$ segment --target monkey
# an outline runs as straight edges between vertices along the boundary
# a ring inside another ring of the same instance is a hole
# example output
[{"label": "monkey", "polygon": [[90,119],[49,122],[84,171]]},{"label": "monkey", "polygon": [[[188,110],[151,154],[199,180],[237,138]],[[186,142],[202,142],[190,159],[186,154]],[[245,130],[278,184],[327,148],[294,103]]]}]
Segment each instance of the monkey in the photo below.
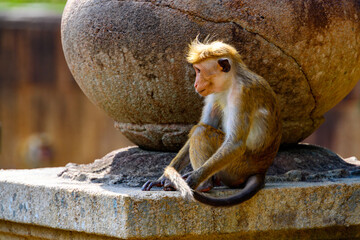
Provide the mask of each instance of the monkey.
[{"label": "monkey", "polygon": [[[266,80],[249,69],[242,60],[240,55],[234,47],[221,41],[199,41],[197,37],[189,45],[187,60],[193,67],[196,73],[194,87],[197,93],[205,98],[205,102],[199,123],[191,129],[188,140],[168,166],[164,169],[164,173],[157,181],[148,181],[142,186],[142,191],[148,191],[154,186],[162,187],[166,190],[179,189],[185,199],[194,199],[205,204],[217,207],[234,205],[239,204],[249,199],[262,189],[265,183],[265,175],[267,170],[273,162],[279,148],[282,134],[282,125],[279,106],[276,94]],[[226,197],[211,197],[201,192],[207,192],[220,183],[232,188],[243,188],[233,195]],[[182,177],[178,172],[189,164],[189,162],[194,170]]]},{"label": "monkey", "polygon": [[28,137],[21,147],[21,151],[20,152],[25,165],[28,167],[35,168],[41,167],[48,166],[52,164],[54,159],[54,152],[53,145],[51,141],[49,136],[45,133],[37,133]]}]

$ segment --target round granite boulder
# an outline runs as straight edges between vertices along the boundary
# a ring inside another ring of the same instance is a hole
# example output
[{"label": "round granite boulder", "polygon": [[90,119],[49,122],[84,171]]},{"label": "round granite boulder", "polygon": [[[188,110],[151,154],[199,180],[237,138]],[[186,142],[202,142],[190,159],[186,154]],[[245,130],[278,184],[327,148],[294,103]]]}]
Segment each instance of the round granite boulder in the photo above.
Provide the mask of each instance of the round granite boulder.
[{"label": "round granite boulder", "polygon": [[187,133],[193,124],[197,122],[201,113],[202,100],[193,89],[194,73],[190,65],[186,63],[185,56],[188,43],[199,34],[201,39],[209,35],[216,39],[221,39],[235,46],[243,57],[244,61],[252,70],[265,78],[277,93],[282,110],[283,132],[282,143],[295,143],[309,136],[323,121],[323,114],[329,110],[348,94],[360,77],[360,3],[356,0],[323,1],[307,0],[219,0],[205,1],[200,0],[184,1],[170,0],[154,1],[68,0],[62,18],[62,41],[66,60],[75,79],[88,98],[106,112],[116,123],[116,127],[131,140],[143,148],[169,151],[178,150],[185,141]]}]

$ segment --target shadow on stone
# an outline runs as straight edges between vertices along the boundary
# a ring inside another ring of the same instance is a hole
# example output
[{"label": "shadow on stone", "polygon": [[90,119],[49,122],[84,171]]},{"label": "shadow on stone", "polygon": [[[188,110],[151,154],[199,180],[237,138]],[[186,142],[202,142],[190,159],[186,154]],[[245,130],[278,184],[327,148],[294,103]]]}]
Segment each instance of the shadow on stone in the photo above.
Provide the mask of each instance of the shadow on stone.
[{"label": "shadow on stone", "polygon": [[[137,147],[130,147],[113,151],[102,158],[96,160],[92,163],[79,165],[71,163],[67,164],[65,170],[58,176],[79,181],[85,181],[97,183],[102,183],[111,185],[115,184],[119,184],[131,187],[141,187],[147,180],[156,179],[162,175],[163,170],[177,153],[149,151],[143,150]],[[344,159],[327,149],[317,146],[305,144],[296,144],[282,147],[279,151],[275,159],[273,164],[269,169],[266,177],[267,182],[292,181],[326,181],[335,179],[360,175],[360,162],[355,158]],[[188,166],[183,172],[190,171],[192,167]]]},{"label": "shadow on stone", "polygon": [[272,165],[267,172],[267,182],[288,181],[324,181],[339,178],[349,177],[353,175],[360,175],[360,162],[355,157],[346,159],[344,159],[335,153],[325,148],[318,146],[306,144],[293,144],[295,145],[284,146],[280,149]]}]

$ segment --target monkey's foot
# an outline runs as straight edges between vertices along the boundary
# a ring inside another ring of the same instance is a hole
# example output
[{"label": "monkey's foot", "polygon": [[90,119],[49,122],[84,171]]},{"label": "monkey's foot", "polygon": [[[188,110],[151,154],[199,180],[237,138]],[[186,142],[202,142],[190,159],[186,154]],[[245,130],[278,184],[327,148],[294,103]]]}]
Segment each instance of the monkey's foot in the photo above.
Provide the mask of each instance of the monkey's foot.
[{"label": "monkey's foot", "polygon": [[176,191],[175,185],[170,181],[171,180],[166,179],[163,186],[163,190],[166,191]]},{"label": "monkey's foot", "polygon": [[[211,190],[214,186],[214,182],[212,178],[210,179],[199,186],[196,190],[202,192],[207,192]],[[193,172],[189,172],[187,173],[183,175],[182,176],[185,181],[192,173]],[[220,181],[215,183],[218,185],[216,186],[220,186],[221,185]]]},{"label": "monkey's foot", "polygon": [[163,187],[163,190],[166,191],[176,191],[175,187],[171,181],[170,183],[170,180],[164,177],[164,178],[157,180],[154,181],[150,180],[145,183],[142,187],[142,191],[150,191],[152,187]]},{"label": "monkey's foot", "polygon": [[[166,191],[176,191],[176,189],[174,185],[170,180],[166,179],[164,182],[163,186],[163,190]],[[187,173],[183,175],[182,176],[182,177],[185,181],[192,173],[192,171]]]},{"label": "monkey's foot", "polygon": [[210,178],[210,179],[201,184],[196,190],[202,192],[207,192],[211,190],[214,186],[213,178]]},{"label": "monkey's foot", "polygon": [[150,191],[152,187],[161,187],[165,184],[163,182],[159,180],[155,181],[152,181],[150,180],[146,182],[142,187],[142,191]]}]

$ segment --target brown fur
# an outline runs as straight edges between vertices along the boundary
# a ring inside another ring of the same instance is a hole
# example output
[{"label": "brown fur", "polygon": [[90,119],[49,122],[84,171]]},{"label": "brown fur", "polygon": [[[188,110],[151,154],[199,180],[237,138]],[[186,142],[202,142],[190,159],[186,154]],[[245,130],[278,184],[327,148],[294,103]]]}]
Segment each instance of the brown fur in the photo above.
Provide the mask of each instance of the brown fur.
[{"label": "brown fur", "polygon": [[[189,47],[188,61],[192,63],[196,72],[195,89],[201,95],[207,97],[200,123],[193,128],[188,141],[169,165],[178,171],[190,162],[194,170],[187,178],[186,182],[182,179],[170,177],[174,171],[165,170],[165,176],[154,182],[149,182],[144,185],[143,190],[150,190],[152,186],[163,186],[168,190],[170,185],[183,189],[183,195],[193,194],[194,198],[199,201],[214,206],[229,206],[243,202],[251,197],[262,188],[266,171],[272,163],[280,145],[281,135],[281,124],[280,113],[275,93],[263,78],[249,70],[240,59],[240,56],[233,47],[218,41],[204,44],[196,39]],[[198,192],[210,190],[215,180],[219,180],[224,184],[230,187],[236,187],[245,186],[243,190],[233,196],[225,198],[212,198]],[[197,192],[184,187],[185,182]],[[166,180],[169,176],[173,185]]]},{"label": "brown fur", "polygon": [[169,166],[167,166],[164,171],[164,176],[168,178],[174,185],[174,186],[177,190],[181,192],[182,197],[189,200],[193,200],[193,196],[191,188],[190,188],[182,177],[173,167]]}]

